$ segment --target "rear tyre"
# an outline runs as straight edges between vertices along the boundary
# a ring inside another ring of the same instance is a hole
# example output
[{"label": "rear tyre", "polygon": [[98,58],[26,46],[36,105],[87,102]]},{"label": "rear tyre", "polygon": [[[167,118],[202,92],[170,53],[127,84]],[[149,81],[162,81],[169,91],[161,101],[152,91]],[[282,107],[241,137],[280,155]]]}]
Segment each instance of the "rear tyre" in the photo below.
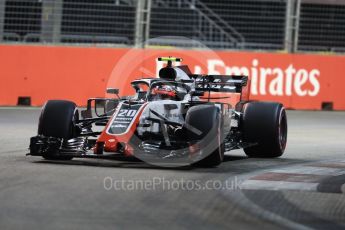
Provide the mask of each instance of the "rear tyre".
[{"label": "rear tyre", "polygon": [[[222,136],[223,132],[222,127],[222,123],[219,109],[213,105],[198,105],[200,106],[195,106],[189,109],[186,115],[186,119],[185,120],[187,127],[186,127],[188,139],[191,140],[200,140],[196,142],[202,152],[203,151],[206,155],[203,159],[193,164],[193,165],[197,166],[206,167],[214,167],[219,165],[223,161],[224,155],[224,146]],[[195,129],[201,131],[199,134],[195,133]]]},{"label": "rear tyre", "polygon": [[279,157],[284,153],[287,140],[287,119],[285,110],[282,104],[269,102],[251,102],[244,105],[243,109],[242,130],[244,143],[251,143],[255,145],[245,148],[244,147],[244,152],[250,157],[274,158]]},{"label": "rear tyre", "polygon": [[[53,137],[66,139],[70,139],[75,138],[78,132],[75,125],[79,118],[77,107],[75,103],[69,101],[57,100],[49,100],[44,106],[41,113],[39,120],[38,135],[42,135],[48,137]],[[50,160],[70,160],[74,157],[66,156],[62,156],[46,155],[42,157]]]}]

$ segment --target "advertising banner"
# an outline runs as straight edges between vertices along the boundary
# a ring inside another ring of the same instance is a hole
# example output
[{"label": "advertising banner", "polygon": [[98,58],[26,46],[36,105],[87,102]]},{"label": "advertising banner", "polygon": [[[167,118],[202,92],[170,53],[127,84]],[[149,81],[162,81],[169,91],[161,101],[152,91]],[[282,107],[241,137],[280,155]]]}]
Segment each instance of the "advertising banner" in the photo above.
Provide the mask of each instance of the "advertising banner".
[{"label": "advertising banner", "polygon": [[107,87],[119,88],[121,96],[133,93],[130,84],[132,80],[145,77],[156,77],[159,70],[164,63],[156,61],[158,56],[177,56],[183,59],[182,65],[188,65],[191,71],[195,73],[237,75],[241,74],[250,76],[251,82],[251,99],[282,102],[289,109],[304,109],[319,110],[326,106],[338,110],[345,110],[345,81],[343,75],[345,68],[345,56],[318,55],[312,54],[294,54],[203,50],[107,48],[99,47],[25,46],[3,45],[0,48],[0,105],[7,106],[17,105],[19,97],[30,97],[32,106],[40,106],[48,99],[63,99],[75,101],[79,105],[85,105],[88,98],[110,96],[105,93]]}]

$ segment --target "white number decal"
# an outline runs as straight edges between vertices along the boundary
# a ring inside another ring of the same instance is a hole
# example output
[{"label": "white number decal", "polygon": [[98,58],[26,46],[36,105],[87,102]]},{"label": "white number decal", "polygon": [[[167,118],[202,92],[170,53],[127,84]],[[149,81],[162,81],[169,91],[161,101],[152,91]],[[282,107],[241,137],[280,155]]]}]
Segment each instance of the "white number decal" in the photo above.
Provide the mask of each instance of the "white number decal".
[{"label": "white number decal", "polygon": [[126,109],[121,109],[118,114],[118,116],[124,117],[125,115],[126,117],[126,113],[129,111]]},{"label": "white number decal", "polygon": [[137,111],[135,110],[133,110],[121,109],[118,114],[118,116],[123,117],[125,116],[130,117],[134,117]]},{"label": "white number decal", "polygon": [[127,116],[132,117],[134,117],[137,111],[135,110],[129,110],[127,114]]}]

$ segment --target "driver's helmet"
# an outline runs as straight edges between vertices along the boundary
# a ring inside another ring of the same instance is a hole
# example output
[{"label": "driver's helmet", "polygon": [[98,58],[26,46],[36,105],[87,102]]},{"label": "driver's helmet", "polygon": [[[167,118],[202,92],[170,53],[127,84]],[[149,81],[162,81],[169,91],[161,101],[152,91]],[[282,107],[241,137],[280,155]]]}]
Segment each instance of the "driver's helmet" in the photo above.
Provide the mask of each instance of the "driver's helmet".
[{"label": "driver's helmet", "polygon": [[176,99],[177,93],[174,87],[166,85],[161,85],[153,88],[151,92],[151,95],[153,95],[155,99],[169,99],[173,100]]}]

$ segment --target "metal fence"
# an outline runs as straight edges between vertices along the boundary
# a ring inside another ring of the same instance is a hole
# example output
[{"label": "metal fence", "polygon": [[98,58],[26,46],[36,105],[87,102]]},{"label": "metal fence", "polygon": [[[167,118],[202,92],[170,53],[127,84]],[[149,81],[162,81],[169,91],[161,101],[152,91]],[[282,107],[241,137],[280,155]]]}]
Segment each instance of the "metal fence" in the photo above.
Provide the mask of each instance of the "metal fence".
[{"label": "metal fence", "polygon": [[5,43],[14,42],[21,43],[104,44],[120,46],[174,46],[188,48],[200,47],[201,43],[213,49],[264,50],[285,50],[291,52],[304,51],[345,52],[345,1],[341,0],[0,0],[0,42]]}]

